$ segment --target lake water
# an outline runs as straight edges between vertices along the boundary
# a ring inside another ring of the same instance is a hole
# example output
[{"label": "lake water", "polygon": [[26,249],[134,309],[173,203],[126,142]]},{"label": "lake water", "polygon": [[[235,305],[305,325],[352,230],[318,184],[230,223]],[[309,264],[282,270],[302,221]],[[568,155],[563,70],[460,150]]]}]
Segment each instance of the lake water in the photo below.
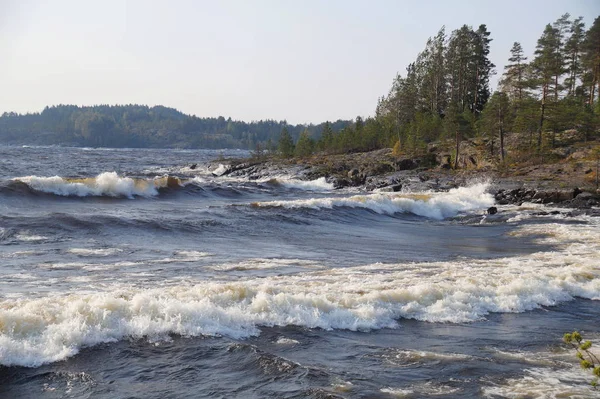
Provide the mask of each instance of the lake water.
[{"label": "lake water", "polygon": [[486,182],[443,192],[366,193],[356,189],[336,190],[324,179],[309,181],[279,172],[261,180],[213,175],[219,157],[248,156],[244,151],[225,151],[0,147],[0,397],[15,398],[338,398],[505,398],[600,397],[589,385],[592,376],[579,369],[573,352],[560,343],[563,333],[577,329],[600,347],[600,219],[540,214],[541,205],[500,206],[498,216],[483,216],[494,201]]}]

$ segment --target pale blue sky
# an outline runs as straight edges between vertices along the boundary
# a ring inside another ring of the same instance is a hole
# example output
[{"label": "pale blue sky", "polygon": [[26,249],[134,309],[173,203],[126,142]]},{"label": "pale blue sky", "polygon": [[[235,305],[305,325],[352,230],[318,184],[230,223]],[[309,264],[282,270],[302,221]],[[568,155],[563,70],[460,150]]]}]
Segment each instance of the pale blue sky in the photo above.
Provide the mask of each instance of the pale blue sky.
[{"label": "pale blue sky", "polygon": [[464,24],[476,26],[486,23],[492,35],[491,58],[500,74],[514,41],[520,41],[529,56],[544,27],[568,11],[574,16],[583,15],[587,26],[600,14],[600,0],[407,1],[376,0],[368,1],[244,1],[40,0],[0,0],[0,111],[41,111],[44,106],[62,103],[83,105],[135,103],[170,106],[198,116],[229,116],[240,120],[285,119],[293,123],[317,122],[373,115],[378,97],[387,93],[397,72],[402,72],[423,48],[426,40],[445,25],[448,33]]}]

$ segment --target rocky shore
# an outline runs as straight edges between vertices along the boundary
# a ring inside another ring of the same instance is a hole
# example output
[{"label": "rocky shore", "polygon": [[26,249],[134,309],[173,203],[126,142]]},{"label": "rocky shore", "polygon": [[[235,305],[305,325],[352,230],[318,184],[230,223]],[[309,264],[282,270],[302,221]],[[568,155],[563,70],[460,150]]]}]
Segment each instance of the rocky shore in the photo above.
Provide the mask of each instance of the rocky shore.
[{"label": "rocky shore", "polygon": [[290,176],[304,180],[314,180],[323,177],[337,189],[352,187],[369,192],[374,190],[391,192],[410,191],[443,191],[477,182],[486,181],[490,183],[490,190],[499,205],[530,203],[551,204],[557,207],[572,208],[583,210],[587,213],[600,216],[600,194],[593,185],[586,181],[591,165],[579,165],[570,169],[562,163],[532,166],[516,169],[511,172],[499,171],[491,167],[484,167],[453,170],[438,156],[431,154],[416,158],[396,158],[388,148],[364,153],[333,155],[322,155],[304,159],[284,160],[275,158],[224,160],[208,165],[216,176],[244,177],[250,180],[258,180],[281,176]]}]

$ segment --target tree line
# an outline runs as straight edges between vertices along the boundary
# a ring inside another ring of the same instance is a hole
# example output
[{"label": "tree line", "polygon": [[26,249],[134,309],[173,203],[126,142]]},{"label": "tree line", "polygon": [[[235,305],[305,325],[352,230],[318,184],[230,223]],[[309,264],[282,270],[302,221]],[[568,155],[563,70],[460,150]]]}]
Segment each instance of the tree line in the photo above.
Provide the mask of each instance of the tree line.
[{"label": "tree line", "polygon": [[303,156],[313,151],[324,151],[330,153],[361,151],[393,146],[395,153],[418,153],[426,151],[428,143],[439,141],[452,147],[456,168],[461,140],[480,136],[486,144],[493,158],[505,162],[506,152],[504,140],[507,131],[517,135],[521,154],[525,157],[542,156],[554,146],[556,133],[573,129],[578,132],[583,140],[592,139],[598,135],[600,107],[600,16],[587,31],[582,17],[573,19],[569,14],[565,14],[554,22],[547,25],[539,38],[530,61],[520,43],[515,42],[496,91],[491,93],[490,78],[497,72],[489,57],[491,36],[485,24],[475,28],[465,25],[447,34],[443,26],[435,36],[428,39],[424,49],[406,69],[405,74],[396,77],[388,94],[379,99],[374,117],[357,120],[334,134],[324,124],[322,136],[314,138],[307,132],[300,135],[295,151],[287,138],[287,132],[282,132],[279,150],[282,156]]},{"label": "tree line", "polygon": [[[454,167],[458,166],[459,153],[462,140],[477,137],[484,142],[492,158],[502,162],[509,156],[514,160],[542,157],[553,149],[557,132],[576,131],[582,140],[596,139],[600,125],[600,16],[587,30],[582,17],[572,18],[568,13],[545,26],[530,57],[519,42],[514,43],[495,92],[490,91],[490,78],[497,73],[489,57],[491,34],[483,23],[476,28],[464,25],[448,34],[444,26],[426,42],[425,47],[407,67],[405,73],[396,75],[388,94],[379,98],[374,117],[306,125],[291,125],[284,121],[267,120],[247,123],[223,118],[201,118],[184,114],[170,107],[133,105],[80,107],[71,105],[48,106],[40,113],[25,114],[5,113],[0,117],[0,140],[5,143],[24,144],[57,144],[116,147],[247,148],[261,154],[267,151],[286,157],[305,157],[317,152],[328,154],[357,152],[393,147],[396,154],[417,154],[425,152],[429,143],[436,142],[453,151]],[[508,132],[517,137],[518,146],[512,146],[512,155],[506,152],[505,139]]]},{"label": "tree line", "polygon": [[[325,124],[293,125],[285,121],[265,120],[250,122],[238,121],[223,117],[211,118],[202,118],[184,114],[175,109],[162,106],[126,105],[102,105],[82,107],[73,105],[48,106],[40,113],[19,114],[12,112],[6,112],[0,116],[0,142],[7,144],[63,145],[105,147],[153,147],[176,148],[231,148],[254,149],[258,146],[262,148],[275,148],[284,127],[296,142],[303,132],[314,137],[320,135]],[[336,132],[352,122],[339,120],[328,124],[329,128]]]}]

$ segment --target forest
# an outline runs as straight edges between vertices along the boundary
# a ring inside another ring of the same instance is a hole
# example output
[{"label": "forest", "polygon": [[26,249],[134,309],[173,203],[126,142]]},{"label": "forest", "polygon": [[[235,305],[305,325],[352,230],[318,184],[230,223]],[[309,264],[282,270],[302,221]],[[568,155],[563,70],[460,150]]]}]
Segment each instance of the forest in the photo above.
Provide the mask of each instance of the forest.
[{"label": "forest", "polygon": [[[600,16],[587,30],[582,17],[574,18],[565,13],[554,22],[547,24],[529,58],[520,43],[515,42],[510,50],[510,57],[500,77],[497,90],[492,93],[490,87],[490,77],[496,73],[495,66],[489,59],[491,35],[485,24],[474,29],[466,25],[447,34],[443,26],[435,36],[428,39],[424,49],[406,69],[405,73],[396,77],[388,94],[379,99],[374,118],[360,119],[335,134],[326,123],[320,138],[315,141],[308,132],[302,133],[294,149],[285,129],[281,135],[279,151],[282,156],[304,156],[314,151],[333,153],[364,151],[393,146],[395,154],[418,154],[426,152],[429,143],[436,142],[453,148],[455,163],[462,139],[480,138],[492,156],[499,162],[505,162],[507,157],[516,162],[523,159],[542,158],[554,148],[556,133],[568,131],[575,131],[577,140],[584,141],[597,138],[600,125]],[[516,152],[507,155],[504,142],[508,132],[517,138]]]},{"label": "forest", "polygon": [[[297,140],[303,131],[315,137],[319,135],[325,124],[313,125],[291,125],[284,121],[265,120],[265,121],[244,122],[222,117],[212,118],[201,118],[184,114],[175,109],[162,106],[149,107],[142,105],[102,105],[83,107],[72,105],[59,105],[45,108],[41,113],[18,114],[13,112],[0,115],[0,141],[4,144],[63,145],[72,146],[110,147],[194,148],[231,148],[254,149],[258,145],[267,148],[275,148],[284,127],[289,131],[292,137]],[[339,131],[352,121],[338,121],[328,124],[334,131]]]}]

